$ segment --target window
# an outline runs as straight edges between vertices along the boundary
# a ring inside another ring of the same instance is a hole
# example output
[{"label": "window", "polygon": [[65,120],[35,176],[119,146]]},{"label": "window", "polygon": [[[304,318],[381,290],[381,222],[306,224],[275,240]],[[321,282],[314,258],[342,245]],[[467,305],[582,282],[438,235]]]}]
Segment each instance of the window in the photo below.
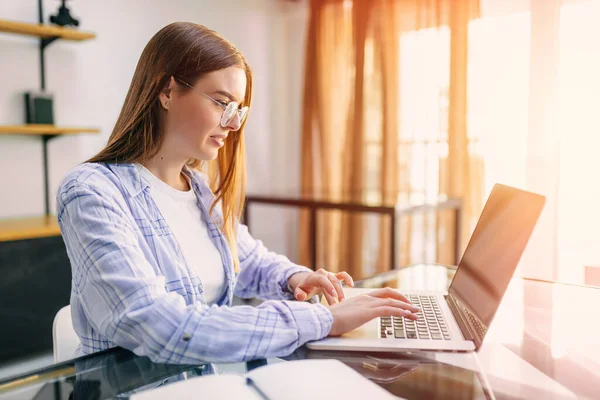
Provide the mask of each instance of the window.
[{"label": "window", "polygon": [[[529,72],[529,47],[530,13],[521,11],[490,17],[484,16],[470,24],[469,40],[468,101],[468,125],[469,147],[474,162],[482,164],[475,169],[483,171],[484,190],[482,204],[496,181],[521,187],[525,186]],[[440,173],[443,173],[443,163],[448,153],[448,101],[450,54],[450,34],[448,26],[401,33],[400,41],[400,60],[399,161],[401,202],[432,202],[439,198]],[[436,262],[436,215],[432,213],[414,216],[411,220],[410,262]],[[373,108],[367,129],[367,186],[370,190],[371,199],[379,199],[378,187],[381,151],[378,112],[379,103],[370,102]],[[369,224],[369,237],[376,233],[377,223],[373,218]],[[367,66],[373,62],[372,48],[367,46],[366,54]]]},{"label": "window", "polygon": [[[399,43],[399,97],[400,109],[398,113],[399,139],[398,145],[400,201],[404,203],[435,202],[439,197],[440,160],[448,155],[448,103],[450,35],[448,27],[441,27],[401,33]],[[366,137],[367,183],[369,200],[380,200],[379,183],[381,152],[381,118],[380,114],[381,104],[376,91],[369,91],[375,97],[367,100],[370,107],[367,111]],[[436,262],[436,216],[433,212],[426,214],[417,214],[411,218],[410,233],[410,245],[408,262]],[[366,82],[378,83],[371,74],[374,57],[372,44],[368,43],[365,50]],[[368,233],[366,237],[376,237],[378,226],[378,218],[369,218],[367,225]],[[365,265],[372,265],[374,252],[365,252]],[[408,240],[400,234],[400,241]]]},{"label": "window", "polygon": [[589,265],[600,265],[600,247],[598,243],[600,224],[600,186],[597,171],[600,171],[600,112],[600,54],[598,50],[598,39],[600,35],[600,0],[590,0],[562,6],[560,18],[560,60],[558,78],[559,135],[560,141],[559,153],[558,228],[558,279],[578,283],[584,283],[584,266]]}]

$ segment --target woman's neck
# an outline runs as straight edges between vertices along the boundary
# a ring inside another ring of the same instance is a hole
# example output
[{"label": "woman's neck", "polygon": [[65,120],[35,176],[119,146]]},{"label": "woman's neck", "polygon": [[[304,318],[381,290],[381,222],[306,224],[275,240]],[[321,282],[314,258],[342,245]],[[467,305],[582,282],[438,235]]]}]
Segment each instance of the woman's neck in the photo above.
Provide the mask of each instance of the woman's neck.
[{"label": "woman's neck", "polygon": [[143,166],[148,169],[151,173],[170,186],[178,190],[185,191],[190,190],[189,183],[185,176],[183,176],[182,170],[185,163],[178,159],[169,158],[165,154],[161,155],[160,152],[154,158],[142,163]]}]

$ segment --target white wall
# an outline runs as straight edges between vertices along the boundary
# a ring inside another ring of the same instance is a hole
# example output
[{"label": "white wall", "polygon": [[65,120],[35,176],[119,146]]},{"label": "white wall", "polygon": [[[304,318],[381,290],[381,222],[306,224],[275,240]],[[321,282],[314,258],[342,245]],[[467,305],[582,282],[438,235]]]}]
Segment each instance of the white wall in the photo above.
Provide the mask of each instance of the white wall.
[{"label": "white wall", "polygon": [[[214,29],[237,46],[246,56],[254,72],[254,96],[251,116],[248,121],[247,134],[248,192],[263,192],[282,184],[298,186],[298,155],[303,37],[294,28],[303,28],[305,5],[276,0],[174,0],[169,2],[156,0],[105,0],[69,2],[73,15],[81,20],[80,29],[96,33],[96,40],[81,42],[56,41],[46,50],[46,88],[55,95],[55,120],[57,125],[99,127],[102,134],[58,138],[51,141],[49,146],[52,211],[57,185],[69,169],[97,152],[105,144],[120,110],[141,51],[153,34],[170,22],[184,20],[200,23]],[[41,142],[38,137],[0,136],[0,218],[41,215],[44,211]],[[0,124],[20,124],[24,122],[22,92],[40,88],[38,40],[22,36],[0,34]],[[1,0],[0,5],[0,19],[37,23],[37,0]],[[281,223],[282,216],[257,210],[253,219],[277,220],[278,224],[254,224],[258,236],[262,226],[276,225],[264,232],[274,250],[284,251],[289,240]],[[45,21],[58,8],[59,1],[44,0]]]},{"label": "white wall", "polygon": [[[271,79],[275,82],[272,93],[275,97],[272,112],[276,113],[274,129],[276,133],[272,135],[271,190],[276,193],[298,193],[300,185],[301,130],[304,71],[308,10],[306,3],[285,3],[277,20],[277,31],[282,32],[282,37],[278,40],[277,54],[278,74]],[[284,254],[294,261],[297,261],[298,225],[299,214],[296,208],[253,205],[251,209],[252,234],[262,239],[270,249]],[[248,141],[253,139],[248,136]]]}]

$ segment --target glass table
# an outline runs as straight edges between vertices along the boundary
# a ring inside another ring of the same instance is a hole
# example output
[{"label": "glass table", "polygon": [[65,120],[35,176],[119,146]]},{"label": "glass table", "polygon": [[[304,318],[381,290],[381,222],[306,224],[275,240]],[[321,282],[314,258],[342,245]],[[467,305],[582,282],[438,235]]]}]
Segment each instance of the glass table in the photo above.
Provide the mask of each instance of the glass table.
[{"label": "glass table", "polygon": [[[600,394],[600,346],[597,339],[597,324],[591,312],[593,305],[600,304],[600,288],[570,285],[518,278],[514,278],[479,353],[435,353],[431,352],[375,353],[313,351],[302,347],[286,357],[231,364],[173,365],[155,364],[145,357],[139,357],[126,350],[117,348],[57,364],[0,382],[0,399],[102,399],[127,398],[134,393],[208,374],[241,374],[267,364],[303,359],[338,359],[395,395],[410,399],[517,399],[521,398],[534,399],[598,398]],[[389,286],[405,290],[446,290],[454,273],[454,268],[436,265],[415,265],[357,282],[357,286],[373,288]]]}]

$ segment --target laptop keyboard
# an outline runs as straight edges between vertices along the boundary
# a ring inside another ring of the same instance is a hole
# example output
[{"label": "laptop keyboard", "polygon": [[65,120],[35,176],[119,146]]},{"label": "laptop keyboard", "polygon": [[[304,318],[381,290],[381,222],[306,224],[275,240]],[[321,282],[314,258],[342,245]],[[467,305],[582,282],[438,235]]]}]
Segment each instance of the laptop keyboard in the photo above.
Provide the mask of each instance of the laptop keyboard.
[{"label": "laptop keyboard", "polygon": [[382,338],[414,339],[437,340],[450,340],[451,338],[447,325],[440,307],[435,296],[421,295],[410,295],[407,296],[411,303],[421,309],[417,314],[419,319],[415,321],[402,317],[381,317],[379,321],[379,331]]}]

